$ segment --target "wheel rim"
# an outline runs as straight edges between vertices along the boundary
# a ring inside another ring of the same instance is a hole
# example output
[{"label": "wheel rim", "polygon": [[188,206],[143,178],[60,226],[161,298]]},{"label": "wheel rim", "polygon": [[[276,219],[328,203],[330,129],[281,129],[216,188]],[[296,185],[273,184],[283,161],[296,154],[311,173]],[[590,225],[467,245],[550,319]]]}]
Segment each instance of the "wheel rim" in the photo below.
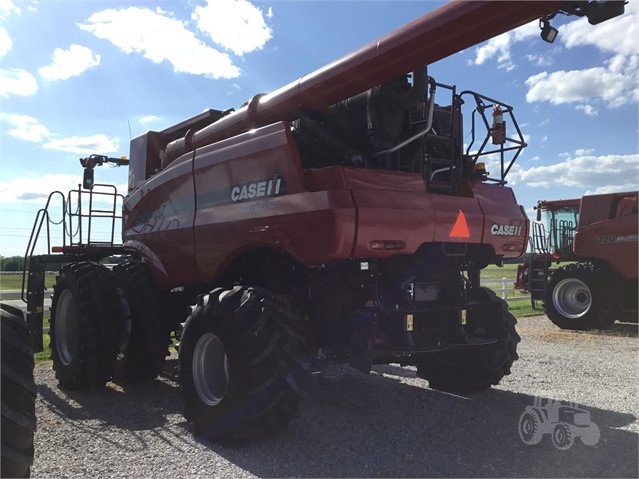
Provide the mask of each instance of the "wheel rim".
[{"label": "wheel rim", "polygon": [[577,319],[582,317],[590,310],[592,303],[592,297],[589,287],[581,280],[574,278],[567,278],[558,283],[553,292],[553,303],[558,312],[563,316],[572,319]]},{"label": "wheel rim", "polygon": [[76,353],[79,342],[80,323],[79,316],[71,291],[65,288],[58,299],[56,310],[55,331],[55,343],[58,356],[63,365],[68,366],[72,361]]},{"label": "wheel rim", "polygon": [[208,406],[214,406],[220,403],[223,399],[228,389],[229,381],[229,366],[228,357],[221,340],[215,335],[211,333],[205,333],[198,341],[195,348],[193,359],[193,376],[196,390],[201,400]]}]

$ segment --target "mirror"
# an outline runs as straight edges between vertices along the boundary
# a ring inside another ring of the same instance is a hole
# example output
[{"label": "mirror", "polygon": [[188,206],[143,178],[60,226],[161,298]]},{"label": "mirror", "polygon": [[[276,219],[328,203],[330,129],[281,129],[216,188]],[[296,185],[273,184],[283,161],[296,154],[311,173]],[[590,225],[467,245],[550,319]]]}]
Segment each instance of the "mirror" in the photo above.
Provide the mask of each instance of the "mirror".
[{"label": "mirror", "polygon": [[536,207],[534,208],[537,210],[536,215],[536,221],[539,222],[541,221],[541,209],[540,209]]},{"label": "mirror", "polygon": [[93,186],[94,182],[94,170],[91,168],[86,168],[84,169],[83,180],[83,188],[91,190]]}]

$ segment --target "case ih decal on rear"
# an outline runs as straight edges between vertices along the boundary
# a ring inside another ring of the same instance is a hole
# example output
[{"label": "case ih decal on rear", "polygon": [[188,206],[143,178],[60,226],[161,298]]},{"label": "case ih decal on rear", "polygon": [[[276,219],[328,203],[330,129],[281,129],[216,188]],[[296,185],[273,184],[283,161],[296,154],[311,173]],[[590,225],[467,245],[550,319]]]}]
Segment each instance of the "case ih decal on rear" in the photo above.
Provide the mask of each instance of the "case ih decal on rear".
[{"label": "case ih decal on rear", "polygon": [[276,174],[271,178],[255,182],[248,183],[232,187],[230,196],[232,201],[235,202],[264,197],[276,196],[287,193],[287,188],[285,178]]},{"label": "case ih decal on rear", "polygon": [[519,236],[522,230],[522,226],[493,224],[490,229],[490,233],[495,236]]}]

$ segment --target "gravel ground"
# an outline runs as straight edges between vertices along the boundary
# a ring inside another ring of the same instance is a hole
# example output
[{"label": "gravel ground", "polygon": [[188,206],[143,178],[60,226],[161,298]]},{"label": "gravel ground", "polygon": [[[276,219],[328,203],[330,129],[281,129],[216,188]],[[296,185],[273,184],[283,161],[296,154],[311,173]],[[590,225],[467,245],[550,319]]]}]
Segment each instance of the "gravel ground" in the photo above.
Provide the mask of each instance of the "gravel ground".
[{"label": "gravel ground", "polygon": [[[38,428],[32,477],[335,477],[638,477],[639,426],[637,325],[617,324],[612,332],[568,332],[559,330],[544,317],[520,320],[520,359],[513,368],[513,374],[487,392],[467,397],[442,393],[427,388],[427,382],[415,377],[415,370],[394,365],[378,367],[368,376],[342,366],[314,375],[309,396],[303,404],[302,416],[284,434],[240,447],[226,448],[194,436],[181,414],[181,399],[176,377],[176,359],[169,360],[164,377],[149,383],[122,388],[110,383],[100,391],[64,392],[59,389],[49,363],[36,366]],[[532,404],[534,396],[576,402],[589,412],[602,433],[597,445],[588,447],[577,440],[569,450],[555,449],[548,434],[536,446],[526,446],[518,435],[518,421],[526,406]]]}]

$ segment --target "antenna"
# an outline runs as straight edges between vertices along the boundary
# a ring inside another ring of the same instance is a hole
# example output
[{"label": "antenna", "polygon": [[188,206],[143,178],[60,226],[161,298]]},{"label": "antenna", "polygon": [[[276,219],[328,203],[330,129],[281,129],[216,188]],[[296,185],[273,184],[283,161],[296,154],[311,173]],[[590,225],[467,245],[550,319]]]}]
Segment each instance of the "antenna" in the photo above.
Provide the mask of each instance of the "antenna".
[{"label": "antenna", "polygon": [[130,141],[132,138],[132,134],[131,130],[130,119],[127,120],[129,132],[130,137]]}]

